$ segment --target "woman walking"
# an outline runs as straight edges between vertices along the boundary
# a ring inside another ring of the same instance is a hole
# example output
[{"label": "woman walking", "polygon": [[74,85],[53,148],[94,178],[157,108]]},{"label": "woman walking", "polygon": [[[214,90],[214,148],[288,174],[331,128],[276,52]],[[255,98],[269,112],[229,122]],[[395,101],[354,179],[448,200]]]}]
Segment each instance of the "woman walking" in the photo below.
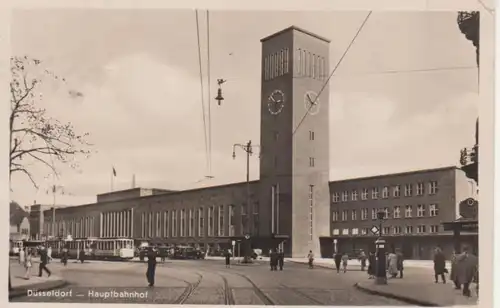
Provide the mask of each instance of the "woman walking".
[{"label": "woman walking", "polygon": [[345,253],[344,255],[343,253],[342,260],[342,264],[343,272],[346,273],[347,269],[347,268],[349,257],[347,253]]},{"label": "woman walking", "polygon": [[26,251],[24,259],[24,263],[25,271],[24,279],[29,280],[31,275],[32,261],[32,254],[31,249],[27,248]]},{"label": "woman walking", "polygon": [[435,283],[438,283],[438,277],[441,276],[441,278],[444,285],[446,282],[445,274],[446,272],[446,264],[445,257],[443,253],[439,247],[438,246],[435,250],[434,259],[434,269]]},{"label": "woman walking", "polygon": [[398,273],[397,260],[397,255],[393,252],[391,252],[387,257],[387,271],[391,278],[396,278]]}]

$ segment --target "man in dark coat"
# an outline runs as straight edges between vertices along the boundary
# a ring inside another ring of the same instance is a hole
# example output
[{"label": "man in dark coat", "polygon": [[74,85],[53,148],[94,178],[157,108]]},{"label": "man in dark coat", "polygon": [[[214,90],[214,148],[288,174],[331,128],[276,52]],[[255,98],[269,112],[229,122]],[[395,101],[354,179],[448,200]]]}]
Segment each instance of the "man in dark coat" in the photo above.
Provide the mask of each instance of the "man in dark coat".
[{"label": "man in dark coat", "polygon": [[63,250],[61,256],[61,260],[65,267],[66,265],[67,267],[68,256],[69,258],[68,254],[68,250],[67,248],[63,248]]},{"label": "man in dark coat", "polygon": [[43,245],[40,249],[40,256],[39,273],[39,277],[42,277],[42,272],[45,271],[48,275],[48,277],[52,276],[50,270],[47,268],[48,258],[47,250]]},{"label": "man in dark coat", "polygon": [[473,280],[477,272],[478,266],[478,258],[470,252],[469,248],[465,246],[463,253],[456,257],[456,277],[458,285],[463,285],[462,291],[464,296],[470,297],[471,295],[470,288],[470,284]]},{"label": "man in dark coat", "polygon": [[231,249],[230,251],[229,249],[224,252],[225,260],[225,262],[226,268],[230,268],[230,259],[232,254],[231,253]]},{"label": "man in dark coat", "polygon": [[81,248],[81,249],[79,253],[79,259],[81,263],[84,263],[85,259],[85,252],[84,248]]},{"label": "man in dark coat", "polygon": [[403,278],[404,264],[404,259],[403,255],[399,249],[396,249],[397,263],[397,269],[400,275],[400,278]]},{"label": "man in dark coat", "polygon": [[435,250],[433,263],[434,262],[435,283],[438,283],[438,277],[441,276],[443,284],[447,283],[446,282],[445,274],[446,268],[446,262],[445,257],[443,253],[439,247],[438,246]]},{"label": "man in dark coat", "polygon": [[276,271],[277,269],[278,259],[278,255],[274,249],[270,251],[270,261],[271,271]]},{"label": "man in dark coat", "polygon": [[281,250],[279,250],[278,257],[278,264],[281,272],[283,270],[284,262],[284,252]]},{"label": "man in dark coat", "polygon": [[368,271],[369,279],[373,279],[375,275],[376,267],[376,257],[375,252],[371,251],[369,254],[368,259],[369,262],[368,267]]},{"label": "man in dark coat", "polygon": [[343,254],[339,252],[336,252],[334,256],[334,260],[337,273],[340,273],[340,270],[342,259]]},{"label": "man in dark coat", "polygon": [[154,246],[148,251],[147,258],[148,258],[147,263],[147,268],[146,275],[148,283],[150,287],[154,286],[155,280],[155,273],[157,261],[156,260],[158,254],[157,250],[155,246]]}]

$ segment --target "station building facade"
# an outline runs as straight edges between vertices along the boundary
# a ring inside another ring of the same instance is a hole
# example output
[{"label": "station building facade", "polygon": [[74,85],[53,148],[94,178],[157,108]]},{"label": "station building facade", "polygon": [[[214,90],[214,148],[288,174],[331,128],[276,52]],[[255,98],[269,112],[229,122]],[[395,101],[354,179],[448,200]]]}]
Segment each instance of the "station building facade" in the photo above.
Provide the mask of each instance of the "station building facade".
[{"label": "station building facade", "polygon": [[[211,248],[227,244],[235,237],[248,236],[252,238],[252,246],[266,250],[270,242],[265,239],[286,238],[281,244],[286,256],[303,257],[311,250],[317,255],[332,256],[332,236],[338,237],[343,248],[353,247],[351,237],[358,238],[369,225],[369,217],[361,221],[361,215],[371,215],[372,208],[387,207],[392,211],[398,205],[403,216],[406,204],[414,206],[414,216],[419,211],[418,204],[425,204],[427,213],[431,204],[439,205],[437,213],[426,226],[426,232],[441,219],[453,219],[453,203],[458,197],[455,192],[454,169],[416,172],[412,175],[398,175],[334,182],[329,182],[329,87],[323,87],[329,75],[329,40],[302,29],[293,26],[261,39],[262,49],[261,61],[260,180],[249,183],[240,183],[183,191],[139,188],[99,195],[95,204],[47,210],[32,211],[33,231],[49,235],[54,217],[56,236],[91,237],[123,237],[159,241],[170,244],[186,244]],[[393,193],[395,185],[402,185],[399,193],[404,194],[405,184],[413,184],[412,201],[385,197],[385,186]],[[424,189],[428,190],[432,181],[437,181],[437,194],[427,194],[423,197],[414,195],[421,189],[419,180],[424,183]],[[379,189],[376,199],[364,200],[364,189],[375,189]],[[355,220],[341,221],[345,211],[350,215],[357,215]],[[413,217],[412,225],[415,233],[422,219]],[[359,199],[351,200],[354,189]],[[406,225],[392,225],[406,230]],[[349,201],[343,201],[345,190]],[[427,255],[419,252],[419,256]]]}]

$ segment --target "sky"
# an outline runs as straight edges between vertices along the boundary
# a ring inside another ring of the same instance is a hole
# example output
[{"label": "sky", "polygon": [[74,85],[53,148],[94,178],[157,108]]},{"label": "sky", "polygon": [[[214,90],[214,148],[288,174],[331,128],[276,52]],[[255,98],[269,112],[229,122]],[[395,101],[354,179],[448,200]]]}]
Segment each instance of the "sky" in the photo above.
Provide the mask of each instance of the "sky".
[{"label": "sky", "polygon": [[[23,174],[13,174],[11,198],[23,206],[35,203],[52,204],[53,196],[45,191],[53,184],[63,187],[56,193],[56,204],[75,205],[95,202],[97,194],[131,188],[134,173],[137,186],[171,189],[188,189],[245,181],[245,158],[241,151],[233,161],[231,156],[233,143],[258,142],[260,138],[260,116],[261,38],[290,26],[294,25],[330,39],[330,67],[335,66],[369,12],[330,12],[210,11],[210,94],[207,89],[207,11],[199,11],[199,22],[206,105],[210,104],[212,150],[210,171],[206,166],[195,10],[127,10],[42,9],[13,11],[11,26],[11,54],[41,59],[43,66],[66,78],[66,83],[47,82],[40,91],[45,99],[40,103],[52,117],[72,123],[78,133],[88,132],[95,152],[89,159],[79,159],[80,169],[58,166],[61,175],[55,179],[47,177],[51,170],[35,163],[29,167],[40,187],[37,191]],[[330,180],[334,180],[446,166],[458,165],[460,148],[472,146],[479,101],[474,47],[458,29],[455,12],[373,12],[330,81]],[[224,103],[219,107],[215,100],[218,77],[228,80],[223,86]],[[258,179],[259,168],[258,157],[251,158],[251,179]],[[84,96],[73,98],[68,91],[80,91]],[[112,185],[112,167],[118,172]],[[202,180],[206,175],[212,175],[214,179]]]}]

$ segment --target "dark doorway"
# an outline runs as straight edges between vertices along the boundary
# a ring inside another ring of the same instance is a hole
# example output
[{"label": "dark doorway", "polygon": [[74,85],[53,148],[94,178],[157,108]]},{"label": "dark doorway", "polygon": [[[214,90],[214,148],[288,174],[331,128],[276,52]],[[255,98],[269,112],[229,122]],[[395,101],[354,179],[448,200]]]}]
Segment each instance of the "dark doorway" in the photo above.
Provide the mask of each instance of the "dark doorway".
[{"label": "dark doorway", "polygon": [[411,259],[412,257],[412,246],[410,242],[411,241],[403,241],[402,244],[402,252],[404,259]]}]

